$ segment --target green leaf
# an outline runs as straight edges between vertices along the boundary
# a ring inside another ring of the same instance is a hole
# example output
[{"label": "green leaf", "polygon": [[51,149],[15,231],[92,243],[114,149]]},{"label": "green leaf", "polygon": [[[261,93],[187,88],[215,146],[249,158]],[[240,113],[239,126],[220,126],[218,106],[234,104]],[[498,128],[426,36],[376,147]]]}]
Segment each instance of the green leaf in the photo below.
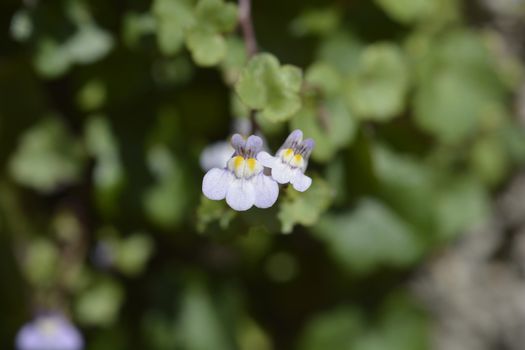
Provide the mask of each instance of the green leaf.
[{"label": "green leaf", "polygon": [[332,254],[344,267],[357,272],[367,272],[383,265],[398,266],[405,266],[415,261],[422,254],[422,247],[411,228],[400,218],[387,207],[377,200],[371,199],[364,199],[359,202],[355,210],[345,214],[333,215],[326,215],[320,219],[314,230],[318,238],[325,242]]},{"label": "green leaf", "polygon": [[318,59],[323,62],[330,65],[344,76],[351,74],[355,74],[358,68],[361,54],[363,47],[362,43],[354,37],[344,32],[340,32],[328,37],[322,41],[318,54]]},{"label": "green leaf", "polygon": [[218,314],[218,308],[214,304],[210,294],[201,282],[192,282],[187,288],[181,301],[182,308],[180,312],[177,329],[180,334],[181,348],[189,350],[206,350],[210,349],[223,350],[232,349],[232,345],[226,332],[226,325],[221,320]]},{"label": "green leaf", "polygon": [[470,154],[470,160],[473,174],[485,184],[489,185],[494,185],[503,180],[509,169],[510,163],[510,159],[505,148],[504,142],[500,137],[494,136],[485,136],[478,139],[471,149]]},{"label": "green leaf", "polygon": [[492,98],[480,90],[476,82],[469,79],[462,74],[453,70],[448,70],[430,75],[427,81],[417,90],[414,103],[416,121],[422,129],[436,135],[443,143],[456,143],[474,133],[479,123],[480,116],[487,101]]},{"label": "green leaf", "polygon": [[429,338],[427,321],[425,316],[414,304],[407,296],[395,296],[389,298],[381,311],[382,315],[380,320],[375,327],[371,327],[363,334],[356,337],[352,350],[384,350],[382,349],[401,350],[411,349],[416,350],[425,350],[429,348],[428,338]]},{"label": "green leaf", "polygon": [[320,178],[315,177],[312,182],[312,186],[304,193],[298,192],[289,187],[286,192],[287,196],[281,203],[279,209],[278,218],[280,219],[283,233],[291,233],[295,225],[300,224],[306,226],[311,226],[315,224],[323,213],[328,209],[334,197],[334,190],[325,181]]},{"label": "green leaf", "polygon": [[330,311],[315,316],[306,326],[301,335],[298,350],[323,350],[330,349],[351,350],[356,337],[364,331],[364,327],[362,318],[360,314],[357,310],[350,308],[346,306],[342,306]]},{"label": "green leaf", "polygon": [[236,338],[237,338],[238,345],[239,350],[273,350],[272,342],[269,335],[265,331],[262,327],[258,325],[255,321],[247,317],[243,317],[240,323],[239,330]]},{"label": "green leaf", "polygon": [[59,260],[59,251],[50,241],[43,239],[37,239],[31,241],[24,255],[23,264],[22,269],[28,281],[36,288],[49,288],[55,283]]},{"label": "green leaf", "polygon": [[454,181],[450,183],[445,187],[447,191],[442,191],[437,198],[436,207],[436,221],[438,224],[438,233],[441,238],[448,239],[454,237],[468,229],[471,229],[473,226],[482,224],[486,221],[490,211],[490,203],[488,195],[484,187],[474,180],[467,178]]},{"label": "green leaf", "polygon": [[38,43],[37,50],[33,62],[37,71],[43,76],[47,78],[55,78],[65,73],[69,69],[73,62],[66,49],[63,47],[53,39],[49,38],[44,38]]},{"label": "green leaf", "polygon": [[34,64],[38,72],[44,76],[50,78],[54,78],[63,74],[71,67],[73,63],[84,64],[89,64],[99,60],[108,54],[114,45],[113,37],[107,32],[97,27],[94,23],[89,22],[79,26],[74,34],[68,38],[65,42],[59,43],[50,38],[45,38],[39,42],[34,60]]},{"label": "green leaf", "polygon": [[303,11],[300,16],[292,21],[291,28],[292,33],[297,36],[314,35],[324,36],[333,33],[339,26],[341,19],[341,13],[335,7],[326,7],[328,8],[323,8]]},{"label": "green leaf", "polygon": [[348,89],[348,93],[349,103],[360,118],[381,121],[387,121],[398,115],[403,111],[409,83],[409,75],[407,63],[403,53],[397,45],[386,43],[381,43],[368,46],[361,54],[356,75],[350,82]]},{"label": "green leaf", "polygon": [[302,77],[300,69],[293,66],[281,66],[276,58],[269,54],[258,54],[251,59],[245,69],[243,70],[239,79],[235,86],[235,89],[241,100],[250,108],[261,110],[262,116],[270,121],[277,122],[288,120],[294,113],[298,111],[301,105],[301,100],[299,95],[299,91],[301,87]]},{"label": "green leaf", "polygon": [[179,0],[175,1],[169,0],[154,0],[152,11],[157,21],[157,40],[161,51],[166,55],[171,55],[177,53],[181,48],[185,38],[185,31],[189,28],[193,26],[195,21],[192,2],[188,0]]},{"label": "green leaf", "polygon": [[191,53],[194,62],[201,66],[207,67],[216,65],[222,61],[226,53],[226,43],[224,38],[220,35],[212,32],[202,31],[193,31],[188,34],[186,41],[187,46]]},{"label": "green leaf", "polygon": [[450,24],[450,22],[456,22],[461,20],[462,14],[461,1],[455,0],[374,0],[392,19],[404,24],[419,24],[421,28],[427,29],[430,28],[440,28]]},{"label": "green leaf", "polygon": [[307,135],[315,140],[316,144],[312,154],[312,158],[318,161],[326,162],[331,160],[337,151],[351,143],[354,139],[357,127],[356,119],[342,98],[338,97],[334,97],[315,103],[305,104],[301,110],[292,117],[291,124],[292,128],[297,129],[301,129]]},{"label": "green leaf", "polygon": [[[243,41],[237,37],[231,36],[227,39],[226,46],[226,54],[224,58],[221,63],[221,67],[225,81],[230,85],[234,85],[237,80],[238,80],[242,70],[246,64],[248,60],[246,49]],[[238,115],[243,115],[241,114],[235,114]]]},{"label": "green leaf", "polygon": [[210,200],[203,196],[202,195],[200,204],[197,210],[197,230],[201,233],[205,231],[208,226],[215,221],[219,222],[220,229],[226,229],[231,221],[236,215],[236,212],[232,210],[222,201],[216,201]]},{"label": "green leaf", "polygon": [[106,100],[107,96],[107,89],[105,83],[98,79],[93,79],[87,81],[82,87],[79,91],[76,98],[78,105],[85,111],[90,111],[95,110],[101,108],[104,104]]},{"label": "green leaf", "polygon": [[308,68],[305,75],[305,80],[309,87],[315,89],[319,89],[325,95],[331,96],[339,94],[342,86],[343,80],[339,72],[331,65],[323,61],[317,61]]},{"label": "green leaf", "polygon": [[416,71],[418,75],[418,88],[415,93],[414,104],[415,120],[419,127],[437,137],[440,142],[456,144],[478,131],[485,119],[489,118],[496,111],[504,110],[505,101],[504,86],[498,77],[487,49],[477,34],[464,30],[450,32],[443,36],[433,38],[433,45],[421,51],[416,58]]},{"label": "green leaf", "polygon": [[386,198],[389,204],[401,215],[428,235],[433,227],[435,210],[433,205],[435,197],[436,187],[436,181],[435,170],[428,166],[420,159],[406,155],[395,153],[385,147],[374,147],[372,160],[373,159],[375,171],[380,183],[382,195]]},{"label": "green leaf", "polygon": [[123,39],[126,45],[130,47],[134,47],[138,44],[141,37],[148,34],[155,33],[156,26],[155,19],[150,13],[139,14],[133,12],[129,12],[124,15],[122,33]]},{"label": "green leaf", "polygon": [[152,148],[148,153],[148,163],[150,170],[157,179],[157,182],[147,190],[144,196],[144,204],[145,210],[150,219],[156,224],[164,228],[170,228],[180,223],[184,217],[186,210],[188,197],[186,179],[182,170],[171,155],[168,149],[165,146],[159,145]]},{"label": "green leaf", "polygon": [[107,32],[99,28],[93,24],[87,24],[79,27],[74,35],[70,37],[64,45],[66,50],[72,61],[81,64],[89,64],[98,61],[109,53],[114,44],[113,37]]},{"label": "green leaf", "polygon": [[87,151],[95,160],[93,174],[93,178],[97,203],[102,212],[107,213],[115,211],[119,205],[118,200],[125,184],[125,174],[119,152],[117,141],[111,130],[108,119],[102,116],[94,116],[87,120],[85,128],[85,140]]},{"label": "green leaf", "polygon": [[85,158],[81,146],[68,132],[58,118],[50,117],[41,121],[30,129],[22,136],[21,141],[17,149],[10,159],[9,170],[11,177],[16,181],[21,184],[43,192],[51,192],[61,186],[73,183],[80,177]]},{"label": "green leaf", "polygon": [[233,30],[237,24],[237,20],[238,16],[237,11],[237,6],[233,3],[220,0],[200,0],[196,6],[195,13],[197,26],[219,33],[229,32]]},{"label": "green leaf", "polygon": [[120,271],[130,276],[134,276],[140,274],[143,270],[153,251],[153,242],[150,236],[143,234],[139,234],[137,233],[123,239],[118,245],[116,259],[115,263]]},{"label": "green leaf", "polygon": [[82,324],[90,326],[96,326],[107,327],[112,325],[117,319],[120,308],[123,301],[124,294],[120,285],[110,279],[97,282],[96,284],[84,291],[79,295],[75,305],[75,312],[78,319]]},{"label": "green leaf", "polygon": [[10,28],[11,37],[15,40],[21,42],[25,42],[30,38],[33,33],[34,27],[32,19],[31,19],[29,11],[25,9],[21,9],[16,12],[11,19]]},{"label": "green leaf", "polygon": [[525,131],[521,126],[515,125],[512,121],[503,127],[501,138],[502,137],[507,151],[509,155],[513,162],[520,165],[525,162]]},{"label": "green leaf", "polygon": [[397,21],[404,23],[413,23],[427,16],[433,9],[435,0],[375,0],[376,3],[381,6],[386,13]]}]

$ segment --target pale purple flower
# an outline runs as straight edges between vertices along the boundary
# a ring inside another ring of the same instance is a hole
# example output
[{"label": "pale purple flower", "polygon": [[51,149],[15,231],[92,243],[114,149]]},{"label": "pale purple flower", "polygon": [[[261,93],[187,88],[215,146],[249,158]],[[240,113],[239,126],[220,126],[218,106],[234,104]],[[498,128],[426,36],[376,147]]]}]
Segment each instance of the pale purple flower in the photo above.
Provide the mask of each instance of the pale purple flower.
[{"label": "pale purple flower", "polygon": [[224,141],[218,141],[205,148],[202,152],[200,158],[200,165],[203,170],[207,171],[213,168],[221,168],[225,167],[229,159],[231,158],[234,151],[233,147],[228,142]]},{"label": "pale purple flower", "polygon": [[79,330],[64,317],[58,314],[48,314],[39,316],[22,327],[18,333],[16,339],[16,346],[17,350],[82,350],[84,347],[84,340]]},{"label": "pale purple flower", "polygon": [[288,137],[284,143],[277,152],[275,157],[263,151],[259,153],[257,159],[262,165],[271,169],[271,175],[274,180],[281,184],[291,183],[296,190],[303,192],[307,190],[311,185],[312,179],[304,174],[307,167],[309,158],[314,146],[314,141],[310,139],[303,140],[303,134],[301,130],[294,130]]},{"label": "pale purple flower", "polygon": [[253,206],[260,208],[267,208],[272,206],[277,199],[279,191],[278,185],[271,177],[264,174],[263,171],[264,167],[257,160],[257,156],[263,146],[262,138],[252,135],[245,141],[239,134],[234,134],[231,140],[231,143],[234,149],[234,153],[227,162],[224,168],[214,168],[208,171],[204,177],[202,185],[202,191],[207,198],[214,200],[219,200],[226,199],[227,204],[233,209],[239,211],[243,211],[247,210]]}]

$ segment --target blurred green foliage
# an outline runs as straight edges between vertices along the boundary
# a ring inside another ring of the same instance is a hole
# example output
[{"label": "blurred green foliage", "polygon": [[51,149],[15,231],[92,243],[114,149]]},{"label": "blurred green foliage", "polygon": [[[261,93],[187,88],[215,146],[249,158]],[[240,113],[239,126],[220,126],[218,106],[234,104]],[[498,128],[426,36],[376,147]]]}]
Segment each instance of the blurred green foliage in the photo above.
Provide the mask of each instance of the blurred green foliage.
[{"label": "blurred green foliage", "polygon": [[[63,309],[84,331],[89,349],[221,349],[259,350],[282,349],[315,350],[335,349],[382,350],[428,349],[429,342],[428,319],[403,283],[429,254],[487,218],[492,194],[525,159],[525,135],[516,120],[512,106],[513,93],[523,76],[522,64],[513,56],[504,57],[493,48],[502,38],[477,25],[472,5],[460,0],[296,1],[253,1],[253,20],[260,52],[249,58],[238,25],[238,4],[223,0],[156,0],[152,2],[78,0],[6,2],[0,5],[0,24],[9,37],[0,37],[0,183],[0,277],[6,287],[0,293],[0,348],[11,348],[16,330],[35,310]],[[205,147],[234,133],[232,126],[248,119],[251,109],[257,110],[256,121],[272,152],[276,150],[289,130],[298,128],[317,142],[307,171],[313,178],[313,186],[304,194],[286,186],[274,208],[238,213],[201,195],[200,154]]]}]

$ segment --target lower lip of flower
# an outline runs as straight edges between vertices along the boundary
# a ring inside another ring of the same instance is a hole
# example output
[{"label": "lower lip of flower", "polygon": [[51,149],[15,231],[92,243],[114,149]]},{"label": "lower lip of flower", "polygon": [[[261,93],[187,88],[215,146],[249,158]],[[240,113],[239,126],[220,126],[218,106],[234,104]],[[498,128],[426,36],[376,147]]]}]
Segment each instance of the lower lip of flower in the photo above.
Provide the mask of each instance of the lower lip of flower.
[{"label": "lower lip of flower", "polygon": [[296,168],[300,168],[303,167],[304,163],[304,159],[302,155],[298,153],[295,153],[294,150],[289,148],[290,149],[285,149],[280,153],[280,157],[283,163],[288,164],[292,167]]},{"label": "lower lip of flower", "polygon": [[228,169],[238,178],[242,178],[247,179],[257,174],[262,171],[262,167],[255,158],[250,158],[246,159],[241,156],[232,157],[228,163]]}]

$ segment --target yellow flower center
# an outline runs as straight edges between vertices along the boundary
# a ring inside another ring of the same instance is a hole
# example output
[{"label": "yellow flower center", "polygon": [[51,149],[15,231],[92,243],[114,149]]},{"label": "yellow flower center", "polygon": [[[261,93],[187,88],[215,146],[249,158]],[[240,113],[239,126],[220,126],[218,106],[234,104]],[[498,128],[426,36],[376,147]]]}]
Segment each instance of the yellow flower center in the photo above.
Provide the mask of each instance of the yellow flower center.
[{"label": "yellow flower center", "polygon": [[262,171],[262,167],[255,158],[250,158],[246,159],[241,156],[234,156],[228,163],[228,169],[234,173],[236,177],[241,178],[248,178],[261,172]]},{"label": "yellow flower center", "polygon": [[288,164],[293,167],[303,168],[301,167],[303,167],[305,163],[304,159],[302,155],[298,153],[296,154],[293,149],[287,148],[289,149],[283,149],[280,153],[280,157],[284,163]]}]

